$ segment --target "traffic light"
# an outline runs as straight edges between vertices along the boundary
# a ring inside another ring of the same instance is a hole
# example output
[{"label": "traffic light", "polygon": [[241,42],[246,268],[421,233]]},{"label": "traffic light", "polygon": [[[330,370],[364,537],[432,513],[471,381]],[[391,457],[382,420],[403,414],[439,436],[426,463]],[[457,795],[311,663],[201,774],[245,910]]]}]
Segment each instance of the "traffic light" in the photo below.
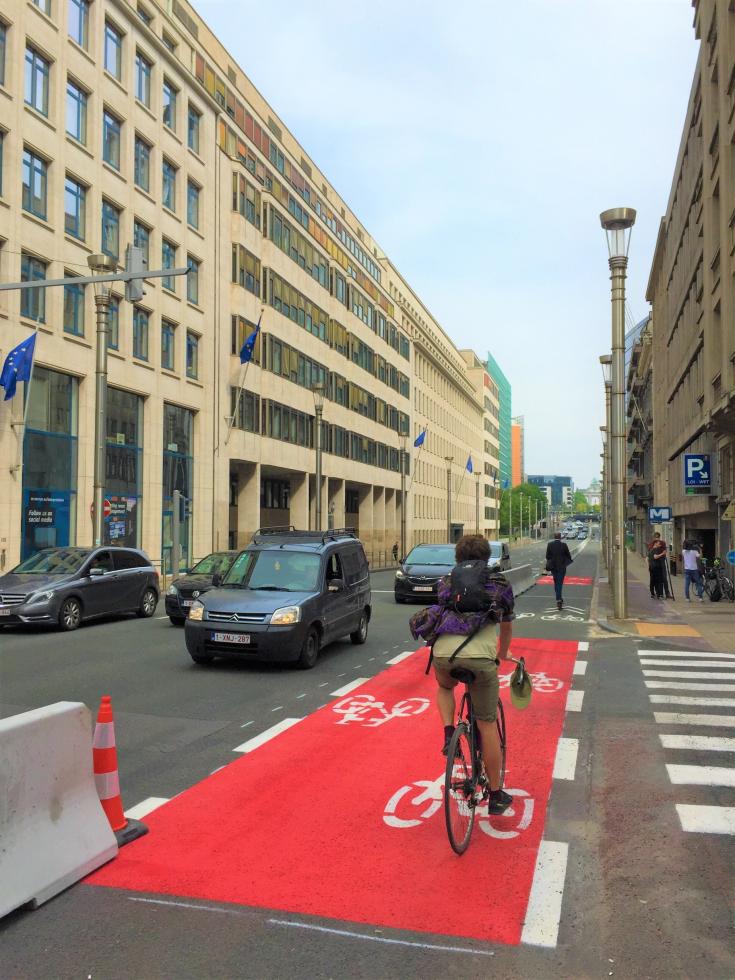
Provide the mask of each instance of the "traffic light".
[{"label": "traffic light", "polygon": [[[126,248],[125,259],[125,273],[129,275],[139,275],[144,274],[147,270],[147,262],[142,248],[135,246],[129,245]],[[138,302],[145,294],[145,290],[143,287],[143,278],[136,278],[130,280],[125,283],[125,299],[130,302]]]}]

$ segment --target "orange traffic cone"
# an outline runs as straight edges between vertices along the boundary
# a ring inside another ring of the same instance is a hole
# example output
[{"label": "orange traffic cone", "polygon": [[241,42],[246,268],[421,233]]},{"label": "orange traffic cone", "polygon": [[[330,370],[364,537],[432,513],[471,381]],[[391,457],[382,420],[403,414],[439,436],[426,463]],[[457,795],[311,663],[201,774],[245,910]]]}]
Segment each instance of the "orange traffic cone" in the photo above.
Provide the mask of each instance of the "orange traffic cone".
[{"label": "orange traffic cone", "polygon": [[120,846],[146,833],[148,828],[139,821],[125,818],[120,790],[111,696],[102,696],[93,738],[93,769],[96,787],[101,804]]}]

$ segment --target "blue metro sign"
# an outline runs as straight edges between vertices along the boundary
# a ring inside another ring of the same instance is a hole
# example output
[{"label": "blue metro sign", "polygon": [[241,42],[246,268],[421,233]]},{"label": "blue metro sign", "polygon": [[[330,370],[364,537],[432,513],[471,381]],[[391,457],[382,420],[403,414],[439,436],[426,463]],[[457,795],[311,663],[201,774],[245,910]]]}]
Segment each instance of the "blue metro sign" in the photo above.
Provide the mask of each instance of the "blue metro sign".
[{"label": "blue metro sign", "polygon": [[654,506],[649,506],[649,524],[667,523],[672,521],[672,508],[668,506],[662,506],[658,507]]}]

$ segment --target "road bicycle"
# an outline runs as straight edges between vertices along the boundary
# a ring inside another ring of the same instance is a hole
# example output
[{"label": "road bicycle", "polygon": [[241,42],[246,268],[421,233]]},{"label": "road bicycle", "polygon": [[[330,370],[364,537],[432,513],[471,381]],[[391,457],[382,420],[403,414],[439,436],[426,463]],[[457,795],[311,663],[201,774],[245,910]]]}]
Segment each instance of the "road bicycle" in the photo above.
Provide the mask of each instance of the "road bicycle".
[{"label": "road bicycle", "polygon": [[715,558],[711,564],[705,559],[701,559],[704,566],[703,582],[705,591],[711,601],[718,601],[722,597],[735,603],[735,587],[731,578],[726,574],[722,565],[721,559]]},{"label": "road bicycle", "polygon": [[[448,746],[444,793],[444,808],[447,833],[451,847],[460,856],[468,847],[474,824],[477,807],[488,800],[490,788],[482,759],[477,727],[469,685],[475,678],[474,671],[465,667],[455,667],[450,672],[451,676],[466,686],[460,703],[455,730]],[[503,705],[499,697],[497,707],[496,722],[501,754],[500,788],[503,788],[506,764],[506,731]],[[524,657],[517,660],[509,658],[525,670]]]}]

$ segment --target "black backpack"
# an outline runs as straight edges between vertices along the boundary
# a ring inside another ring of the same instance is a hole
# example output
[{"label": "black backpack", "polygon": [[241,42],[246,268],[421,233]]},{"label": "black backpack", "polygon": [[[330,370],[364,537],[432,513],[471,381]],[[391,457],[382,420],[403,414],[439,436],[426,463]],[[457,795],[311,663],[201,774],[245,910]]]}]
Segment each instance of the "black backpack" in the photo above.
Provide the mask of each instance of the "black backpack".
[{"label": "black backpack", "polygon": [[492,599],[486,589],[489,572],[486,560],[473,560],[458,563],[451,572],[450,583],[452,598],[452,603],[457,612],[463,613],[470,612],[484,612],[489,610],[492,604]]}]

